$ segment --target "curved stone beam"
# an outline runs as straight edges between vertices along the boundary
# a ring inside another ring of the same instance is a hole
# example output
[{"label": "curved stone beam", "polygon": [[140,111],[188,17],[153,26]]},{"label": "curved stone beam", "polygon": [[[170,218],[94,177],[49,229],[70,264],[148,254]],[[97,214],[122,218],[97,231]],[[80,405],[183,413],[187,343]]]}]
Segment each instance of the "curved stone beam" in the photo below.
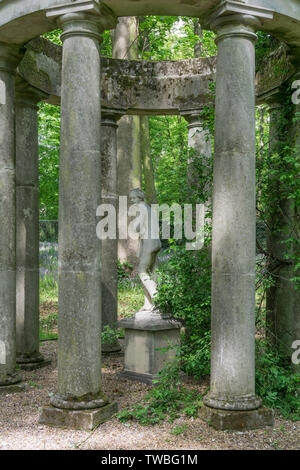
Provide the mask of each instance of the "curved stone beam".
[{"label": "curved stone beam", "polygon": [[264,103],[266,98],[282,85],[285,81],[289,80],[295,73],[296,70],[292,63],[290,50],[284,43],[265,58],[256,76],[256,86],[257,104]]},{"label": "curved stone beam", "polygon": [[[7,42],[11,42],[23,44],[40,35],[55,28],[55,21],[46,17],[45,11],[50,8],[63,4],[70,4],[74,5],[74,0],[0,0],[0,41]],[[100,2],[112,9],[116,16],[131,16],[154,15],[197,16],[201,17],[209,12],[218,4],[220,0],[114,0],[105,0]]]},{"label": "curved stone beam", "polygon": [[[75,5],[83,2],[86,0],[79,0],[75,3],[71,0],[0,0],[0,41],[23,44],[40,35],[55,28],[55,23],[53,19],[46,16],[46,10],[63,3]],[[220,4],[220,0],[107,0],[103,0],[100,4],[111,8],[116,16],[166,15],[190,16],[199,17],[202,22],[211,14],[212,10]],[[275,13],[273,21],[268,21],[262,25],[262,29],[275,35],[291,46],[300,47],[300,4],[298,0],[251,0],[246,2],[238,2],[247,5],[248,4],[270,9]],[[95,3],[100,3],[96,0]]]},{"label": "curved stone beam", "polygon": [[275,12],[273,20],[268,22],[263,25],[263,30],[272,34],[288,44],[289,46],[300,47],[300,4],[299,0],[249,0],[249,4],[260,6],[271,9]]},{"label": "curved stone beam", "polygon": [[[216,58],[208,58],[191,60],[154,62],[144,61],[132,61],[102,58],[102,105],[108,108],[120,107],[128,109],[128,114],[179,114],[182,109],[200,108],[212,101],[209,84],[215,81],[215,66]],[[32,86],[49,95],[48,101],[53,104],[60,104],[62,48],[42,38],[38,38],[26,45],[26,54],[18,69],[19,75]]]},{"label": "curved stone beam", "polygon": [[[149,62],[145,61],[132,61],[102,58],[102,105],[108,108],[121,107],[128,109],[128,114],[154,114],[177,114],[186,109],[197,109],[213,101],[209,89],[209,83],[215,82],[215,70],[216,58],[175,61]],[[43,38],[37,38],[26,45],[27,50],[24,58],[19,67],[19,76],[24,79],[32,86],[49,95],[48,102],[60,105],[62,48]],[[295,70],[291,63],[289,49],[283,43],[279,48],[270,54],[264,62],[256,77],[257,99],[258,104],[264,102],[264,97],[278,87],[293,75]]]}]

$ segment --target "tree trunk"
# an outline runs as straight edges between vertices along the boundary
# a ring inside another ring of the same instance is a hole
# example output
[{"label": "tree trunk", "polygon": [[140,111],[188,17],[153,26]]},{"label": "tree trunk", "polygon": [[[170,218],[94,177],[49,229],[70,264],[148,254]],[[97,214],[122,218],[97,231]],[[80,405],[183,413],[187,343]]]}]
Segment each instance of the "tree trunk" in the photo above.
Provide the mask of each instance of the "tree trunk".
[{"label": "tree trunk", "polygon": [[[137,116],[124,116],[120,121],[118,131],[118,196],[129,196],[130,189],[141,188],[142,184],[141,150],[140,139],[140,118]],[[138,58],[138,22],[136,17],[121,17],[119,21],[114,33],[113,50],[113,58],[133,60]],[[136,267],[137,261],[136,253],[137,247],[137,242],[133,240],[119,240],[118,247],[118,256],[122,262],[128,262]]]}]

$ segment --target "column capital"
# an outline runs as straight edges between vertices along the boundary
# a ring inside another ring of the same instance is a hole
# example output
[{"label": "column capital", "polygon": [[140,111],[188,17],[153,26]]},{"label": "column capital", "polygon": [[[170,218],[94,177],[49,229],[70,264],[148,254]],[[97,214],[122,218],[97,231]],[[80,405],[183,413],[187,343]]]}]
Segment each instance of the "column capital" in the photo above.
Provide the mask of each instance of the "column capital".
[{"label": "column capital", "polygon": [[216,43],[222,39],[233,36],[246,37],[250,39],[256,40],[256,36],[255,31],[260,27],[263,22],[273,19],[273,11],[262,7],[247,4],[231,0],[223,0],[213,14],[208,18],[207,22],[210,26],[210,28],[217,32]]},{"label": "column capital", "polygon": [[22,46],[18,45],[9,44],[0,42],[0,71],[4,71],[12,74],[16,74],[16,69],[23,56],[22,50]]},{"label": "column capital", "polygon": [[200,107],[202,108],[192,109],[180,110],[180,114],[188,123],[188,129],[190,129],[196,127],[202,127],[204,119],[203,119],[202,115],[204,107]]},{"label": "column capital", "polygon": [[27,82],[21,78],[17,77],[16,86],[16,97],[15,101],[18,106],[31,107],[37,109],[37,103],[44,100],[48,98],[49,95],[42,91],[32,86]]},{"label": "column capital", "polygon": [[128,111],[124,108],[108,108],[102,107],[101,112],[101,126],[113,126],[118,127],[117,121],[118,122],[127,112]]},{"label": "column capital", "polygon": [[94,37],[99,40],[102,40],[101,33],[107,29],[113,29],[117,22],[117,18],[113,12],[106,6],[101,4],[99,0],[82,0],[75,3],[64,4],[51,8],[46,11],[46,16],[57,20],[58,24],[62,27],[63,31],[61,38],[63,40],[71,36],[83,36]]}]

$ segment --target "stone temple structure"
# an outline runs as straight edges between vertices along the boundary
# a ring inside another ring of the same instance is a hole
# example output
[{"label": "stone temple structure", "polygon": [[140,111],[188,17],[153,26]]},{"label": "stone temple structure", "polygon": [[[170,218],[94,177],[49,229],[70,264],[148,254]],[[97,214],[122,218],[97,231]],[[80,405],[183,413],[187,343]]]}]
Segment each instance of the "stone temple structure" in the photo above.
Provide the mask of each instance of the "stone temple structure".
[{"label": "stone temple structure", "polygon": [[[298,0],[102,0],[0,0],[0,261],[0,392],[21,389],[21,377],[15,363],[33,368],[44,365],[38,348],[38,192],[37,105],[40,100],[62,105],[59,218],[59,328],[57,393],[51,397],[51,405],[42,409],[40,420],[44,423],[91,429],[115,412],[116,404],[110,403],[101,387],[101,313],[106,324],[116,321],[116,273],[112,267],[117,255],[116,245],[108,241],[101,246],[96,234],[96,210],[101,201],[116,203],[116,135],[118,119],[125,114],[182,114],[188,122],[191,143],[197,146],[200,138],[194,139],[195,129],[205,135],[199,114],[203,106],[210,102],[209,83],[216,79],[214,192],[213,201],[212,367],[210,392],[205,398],[204,416],[218,429],[235,429],[261,426],[272,423],[271,413],[261,407],[261,400],[255,394],[254,372],[255,256],[255,45],[257,29],[269,32],[283,41],[288,47],[291,65],[284,79],[298,76],[300,59],[300,5]],[[177,15],[199,17],[201,24],[217,33],[218,58],[198,59],[191,61],[153,63],[100,58],[99,47],[102,31],[115,27],[118,16]],[[62,28],[62,49],[38,37],[58,27]],[[269,78],[269,88],[259,86],[259,102],[265,102],[278,88]]]}]

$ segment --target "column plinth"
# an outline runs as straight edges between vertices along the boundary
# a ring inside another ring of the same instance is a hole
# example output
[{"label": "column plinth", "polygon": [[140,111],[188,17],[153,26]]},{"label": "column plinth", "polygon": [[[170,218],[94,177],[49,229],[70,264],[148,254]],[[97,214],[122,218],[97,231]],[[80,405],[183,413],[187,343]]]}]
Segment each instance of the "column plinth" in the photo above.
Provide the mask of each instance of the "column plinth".
[{"label": "column plinth", "polygon": [[[204,403],[209,410],[217,415],[222,409],[226,413],[241,413],[242,428],[260,427],[262,423],[245,416],[242,412],[260,409],[261,399],[255,395],[255,276],[256,242],[255,159],[256,150],[255,135],[255,31],[260,25],[259,17],[246,14],[224,14],[220,12],[211,22],[212,26],[217,32],[216,42],[218,46],[215,116],[214,190],[213,197],[212,276],[212,322],[211,379],[210,393],[204,398]],[[225,420],[216,420],[218,429],[230,429],[230,425]],[[249,7],[235,2],[242,10]],[[264,424],[271,424],[265,420]]]},{"label": "column plinth", "polygon": [[14,108],[15,78],[16,68],[22,57],[19,46],[0,43],[0,144],[0,217],[1,221],[0,230],[0,344],[0,391],[2,386],[6,388],[21,381],[21,375],[16,369],[16,238],[15,234],[16,226],[16,188],[15,155],[15,127]]},{"label": "column plinth", "polygon": [[35,89],[23,81],[18,80],[16,87],[16,222],[16,263],[17,269],[16,280],[17,284],[16,295],[17,343],[17,362],[22,370],[33,370],[47,365],[51,362],[45,360],[39,351],[39,202],[38,179],[38,102],[46,99],[47,95]]},{"label": "column plinth", "polygon": [[[115,109],[106,109],[102,109],[101,132],[101,158],[102,204],[110,204],[114,209],[117,216],[118,213],[117,176],[117,135],[118,121],[126,112],[125,110]],[[117,273],[118,251],[118,242],[117,237],[113,239],[106,239],[102,240],[102,270],[101,275],[102,279],[101,283],[102,303],[102,330],[106,325],[112,329],[116,329],[118,320],[118,277]],[[120,345],[117,341],[113,343],[102,343],[102,353],[112,353],[122,350]]]}]

